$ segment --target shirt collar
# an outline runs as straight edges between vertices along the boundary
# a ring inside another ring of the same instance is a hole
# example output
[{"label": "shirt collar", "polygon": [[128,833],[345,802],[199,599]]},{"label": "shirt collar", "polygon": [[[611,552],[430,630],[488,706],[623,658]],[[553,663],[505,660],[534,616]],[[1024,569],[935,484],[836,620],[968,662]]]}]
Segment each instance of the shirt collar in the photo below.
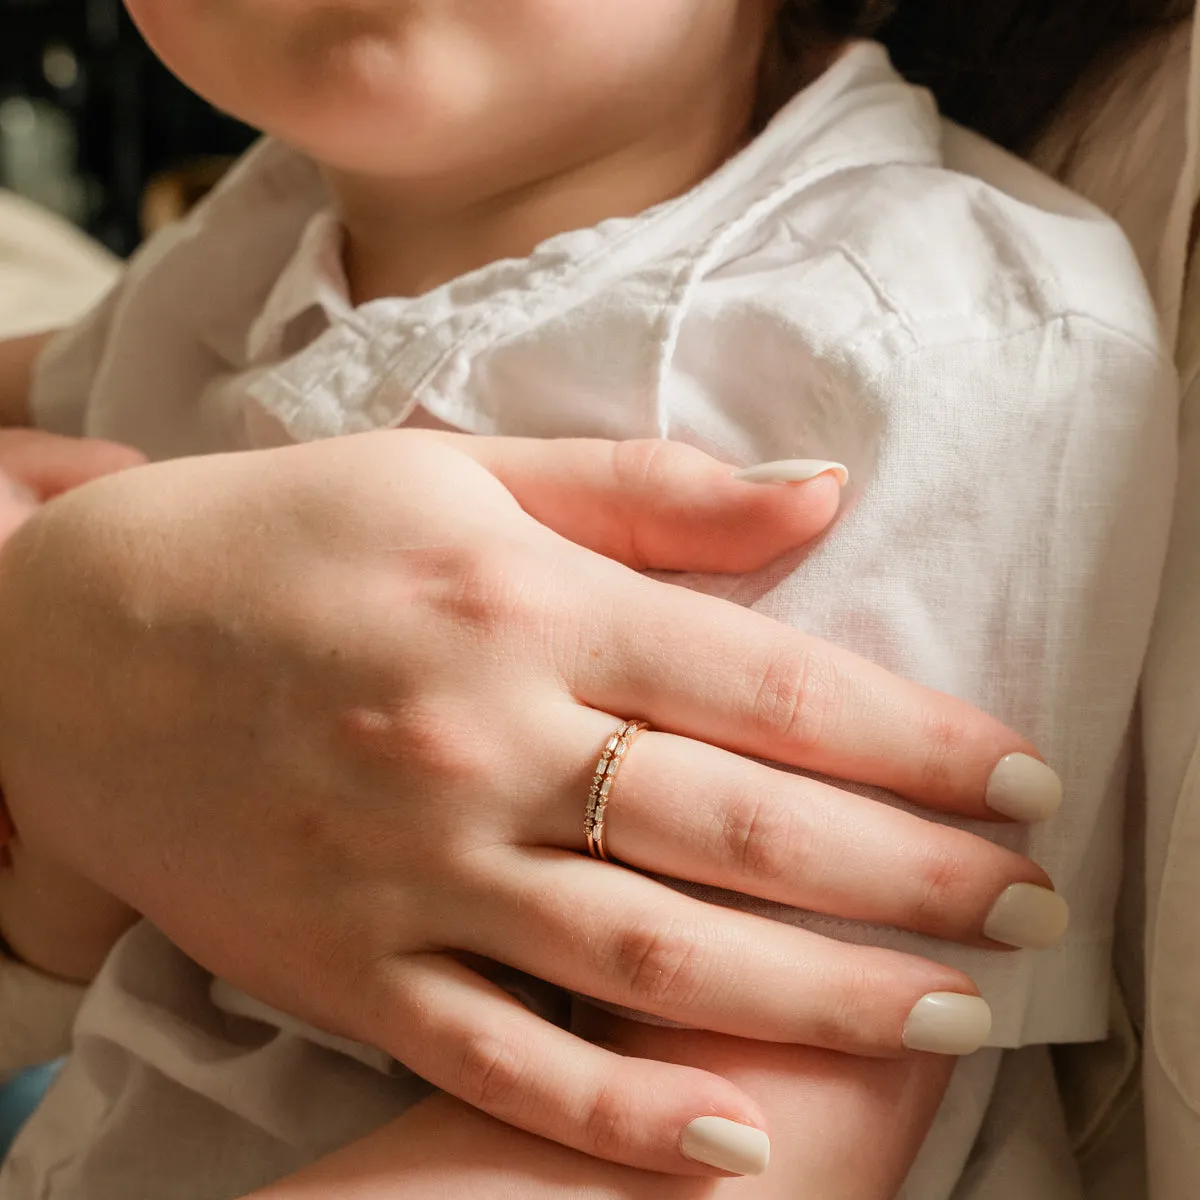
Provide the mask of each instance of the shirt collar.
[{"label": "shirt collar", "polygon": [[[652,263],[703,247],[687,269],[693,271],[800,191],[842,171],[894,163],[938,166],[942,156],[938,113],[927,93],[906,84],[895,72],[883,47],[866,41],[852,43],[829,70],[785,105],[757,138],[694,189],[634,217],[618,218],[549,238],[526,259],[498,261],[413,299],[385,298],[352,308],[341,262],[341,233],[328,210],[310,219],[296,249],[253,324],[248,348],[258,372],[248,389],[255,400],[299,441],[403,423],[419,402],[445,421],[476,433],[495,432],[495,414],[480,412],[456,390],[471,354],[487,342],[551,319],[580,294],[604,288]],[[663,312],[680,281],[675,272],[661,272]],[[310,328],[298,325],[305,313],[319,316]]]},{"label": "shirt collar", "polygon": [[302,347],[289,345],[289,332],[301,317],[317,317],[309,326],[310,341],[326,327],[339,322],[355,322],[355,316],[343,263],[343,235],[341,226],[331,209],[318,211],[307,223],[294,254],[283,270],[248,332],[246,347],[248,362],[251,366],[277,360]]}]

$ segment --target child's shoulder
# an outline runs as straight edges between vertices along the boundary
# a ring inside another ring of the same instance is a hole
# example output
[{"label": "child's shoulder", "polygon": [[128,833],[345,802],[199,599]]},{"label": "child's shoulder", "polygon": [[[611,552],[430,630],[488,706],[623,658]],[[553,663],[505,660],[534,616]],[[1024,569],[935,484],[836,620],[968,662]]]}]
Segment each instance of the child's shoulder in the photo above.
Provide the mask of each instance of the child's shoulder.
[{"label": "child's shoulder", "polygon": [[726,298],[743,280],[758,306],[776,307],[815,338],[866,343],[874,335],[907,333],[916,346],[1005,340],[1060,321],[1079,321],[1157,356],[1163,353],[1156,314],[1134,252],[1116,222],[1088,202],[1010,154],[949,122],[944,122],[941,164],[895,162],[844,171],[762,207],[763,217],[740,228],[706,274]]}]

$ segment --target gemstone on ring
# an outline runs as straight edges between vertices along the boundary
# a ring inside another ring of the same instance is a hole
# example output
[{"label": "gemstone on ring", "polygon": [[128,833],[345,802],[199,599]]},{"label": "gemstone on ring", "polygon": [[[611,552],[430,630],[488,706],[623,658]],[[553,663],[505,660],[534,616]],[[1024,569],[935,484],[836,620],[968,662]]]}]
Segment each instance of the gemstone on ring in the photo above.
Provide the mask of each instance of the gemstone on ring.
[{"label": "gemstone on ring", "polygon": [[606,862],[612,861],[608,854],[604,838],[606,810],[618,770],[633,741],[649,727],[644,721],[624,721],[606,742],[597,762],[589,791],[585,813],[584,829],[588,852],[592,857]]}]

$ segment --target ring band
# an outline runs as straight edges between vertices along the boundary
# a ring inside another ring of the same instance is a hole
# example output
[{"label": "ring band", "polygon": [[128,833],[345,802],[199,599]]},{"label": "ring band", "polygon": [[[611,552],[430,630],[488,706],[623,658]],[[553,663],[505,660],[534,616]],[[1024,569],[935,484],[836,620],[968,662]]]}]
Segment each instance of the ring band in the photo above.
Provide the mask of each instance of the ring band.
[{"label": "ring band", "polygon": [[607,862],[613,861],[607,851],[605,840],[605,826],[606,810],[619,769],[631,745],[649,726],[644,722],[627,720],[622,723],[606,742],[595,769],[588,797],[585,816],[585,834],[588,852],[594,858]]}]

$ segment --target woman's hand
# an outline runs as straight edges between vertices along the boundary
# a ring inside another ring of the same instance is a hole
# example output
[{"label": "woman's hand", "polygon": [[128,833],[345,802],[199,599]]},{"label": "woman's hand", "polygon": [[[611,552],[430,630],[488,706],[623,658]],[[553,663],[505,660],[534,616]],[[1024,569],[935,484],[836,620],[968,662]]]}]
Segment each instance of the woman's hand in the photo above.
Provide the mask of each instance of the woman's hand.
[{"label": "woman's hand", "polygon": [[1011,883],[1048,883],[1036,866],[993,844],[739,757],[743,753],[888,787],[938,809],[989,817],[989,804],[1030,812],[1053,791],[1053,776],[1018,755],[1031,748],[991,719],[743,609],[640,576],[633,568],[749,571],[819,532],[837,507],[837,484],[827,474],[795,490],[740,482],[702,453],[661,443],[534,442],[396,431],[268,452],[179,461],[102,481],[48,506],[0,554],[0,768],[20,829],[151,918],[190,955],[230,982],[321,1027],[380,1046],[442,1088],[513,1124],[612,1160],[661,1171],[695,1171],[680,1151],[680,1131],[699,1114],[755,1125],[762,1116],[744,1092],[712,1074],[610,1054],[538,1019],[464,963],[483,955],[600,999],[730,1034],[886,1056],[902,1053],[910,1015],[928,993],[971,993],[970,981],[944,967],[882,950],[850,946],[691,899],[638,874],[582,857],[584,800],[599,751],[621,717],[642,717],[654,727],[628,755],[608,814],[609,846],[627,864],[817,909],[984,944],[988,912]]}]

